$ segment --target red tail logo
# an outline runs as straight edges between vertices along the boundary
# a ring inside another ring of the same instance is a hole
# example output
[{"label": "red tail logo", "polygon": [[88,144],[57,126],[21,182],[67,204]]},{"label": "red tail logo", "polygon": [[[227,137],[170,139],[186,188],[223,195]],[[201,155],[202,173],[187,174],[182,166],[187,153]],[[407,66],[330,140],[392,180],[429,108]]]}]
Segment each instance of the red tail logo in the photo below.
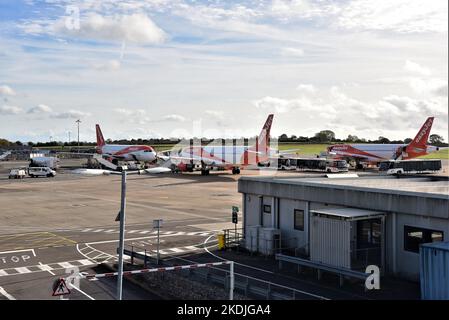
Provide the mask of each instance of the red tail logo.
[{"label": "red tail logo", "polygon": [[97,143],[97,147],[100,147],[105,145],[105,141],[99,125],[97,123],[96,126],[96,135]]},{"label": "red tail logo", "polygon": [[273,120],[274,115],[270,114],[267,119],[258,138],[258,150],[261,151],[266,151],[268,147],[269,142],[270,132]]},{"label": "red tail logo", "polygon": [[434,118],[435,117],[429,117],[423,125],[416,136],[410,144],[406,148],[406,153],[404,154],[403,159],[409,159],[417,157],[423,155],[427,154],[427,143],[430,133]]},{"label": "red tail logo", "polygon": [[413,144],[419,146],[425,146],[427,143],[430,133],[434,118],[435,117],[429,117],[423,125],[411,144],[412,145]]}]

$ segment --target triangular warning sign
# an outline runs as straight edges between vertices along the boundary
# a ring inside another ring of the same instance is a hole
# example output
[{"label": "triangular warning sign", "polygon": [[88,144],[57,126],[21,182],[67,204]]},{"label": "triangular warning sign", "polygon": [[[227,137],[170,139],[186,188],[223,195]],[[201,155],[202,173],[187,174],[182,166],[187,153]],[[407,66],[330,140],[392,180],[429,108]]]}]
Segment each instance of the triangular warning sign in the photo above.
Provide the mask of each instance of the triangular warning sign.
[{"label": "triangular warning sign", "polygon": [[53,288],[53,292],[52,296],[57,296],[70,294],[70,290],[67,285],[64,279],[62,278],[58,279],[60,280],[55,281],[55,284]]}]

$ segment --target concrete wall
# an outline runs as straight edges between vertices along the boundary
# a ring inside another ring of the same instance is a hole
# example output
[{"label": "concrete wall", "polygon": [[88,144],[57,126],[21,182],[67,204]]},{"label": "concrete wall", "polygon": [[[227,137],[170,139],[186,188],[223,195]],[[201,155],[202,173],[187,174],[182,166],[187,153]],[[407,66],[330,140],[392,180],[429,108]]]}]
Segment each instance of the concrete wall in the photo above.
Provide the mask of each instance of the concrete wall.
[{"label": "concrete wall", "polygon": [[[404,226],[408,226],[417,227],[444,232],[444,237],[443,241],[449,241],[449,220],[444,219],[432,218],[425,216],[421,216],[401,214],[396,214],[396,222],[394,222],[395,216],[394,214],[389,214],[386,221],[387,239],[387,251],[386,255],[387,259],[387,272],[395,274],[400,277],[415,281],[419,281],[419,253],[412,252],[404,250]],[[396,258],[395,260],[394,253],[396,253]],[[396,251],[394,250],[394,246],[396,246]]]},{"label": "concrete wall", "polygon": [[[283,243],[283,247],[302,248],[304,249],[305,253],[308,252],[308,245],[309,241],[308,237],[309,231],[309,226],[308,203],[305,201],[294,200],[288,199],[279,199],[279,227],[282,233],[281,235]],[[296,230],[294,228],[294,210],[296,209],[304,210],[304,231]]]},{"label": "concrete wall", "polygon": [[260,199],[257,195],[253,194],[245,194],[245,205],[244,220],[243,222],[246,230],[246,226],[252,226],[261,225],[260,216]]}]

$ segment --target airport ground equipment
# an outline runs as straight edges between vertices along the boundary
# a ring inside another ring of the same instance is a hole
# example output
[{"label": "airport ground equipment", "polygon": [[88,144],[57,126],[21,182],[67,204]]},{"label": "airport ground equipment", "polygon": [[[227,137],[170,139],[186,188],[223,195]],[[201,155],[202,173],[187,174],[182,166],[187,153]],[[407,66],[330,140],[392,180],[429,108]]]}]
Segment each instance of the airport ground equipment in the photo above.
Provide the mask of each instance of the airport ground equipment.
[{"label": "airport ground equipment", "polygon": [[407,173],[411,174],[428,173],[436,172],[442,169],[442,165],[441,160],[437,159],[415,159],[411,160],[394,160],[384,161],[379,164],[379,171],[388,173],[386,174],[391,174],[398,175]]},{"label": "airport ground equipment", "polygon": [[27,174],[25,169],[20,169],[20,168],[18,169],[12,169],[10,170],[8,178],[11,179],[24,179]]}]

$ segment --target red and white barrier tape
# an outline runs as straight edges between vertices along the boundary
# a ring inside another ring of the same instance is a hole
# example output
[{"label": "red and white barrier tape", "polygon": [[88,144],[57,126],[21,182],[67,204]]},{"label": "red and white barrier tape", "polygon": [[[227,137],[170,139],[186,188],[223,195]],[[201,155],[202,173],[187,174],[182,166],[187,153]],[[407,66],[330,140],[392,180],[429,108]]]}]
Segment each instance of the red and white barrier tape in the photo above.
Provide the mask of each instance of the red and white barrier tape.
[{"label": "red and white barrier tape", "polygon": [[[143,273],[161,272],[170,271],[190,269],[205,267],[211,267],[215,266],[231,264],[231,261],[222,261],[224,262],[205,263],[199,264],[185,265],[169,267],[154,268],[150,268],[130,271],[124,271],[123,274],[124,276]],[[90,279],[95,278],[110,277],[117,276],[119,272],[109,272],[111,273],[96,274],[92,274],[82,275],[82,278]]]}]

